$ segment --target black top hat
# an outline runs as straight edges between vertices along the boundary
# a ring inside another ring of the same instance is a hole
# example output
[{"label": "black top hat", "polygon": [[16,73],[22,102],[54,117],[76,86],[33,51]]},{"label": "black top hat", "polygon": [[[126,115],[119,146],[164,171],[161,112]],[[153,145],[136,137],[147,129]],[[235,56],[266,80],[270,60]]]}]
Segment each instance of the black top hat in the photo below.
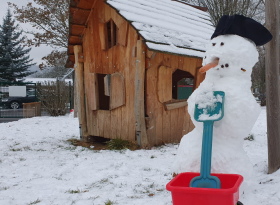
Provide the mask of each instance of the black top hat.
[{"label": "black top hat", "polygon": [[263,25],[252,19],[244,16],[242,15],[235,15],[231,16],[226,15],[222,16],[217,25],[216,29],[211,38],[212,39],[220,35],[231,34],[239,35],[240,36],[251,40],[258,46],[264,45],[272,39],[272,35],[271,34]]}]

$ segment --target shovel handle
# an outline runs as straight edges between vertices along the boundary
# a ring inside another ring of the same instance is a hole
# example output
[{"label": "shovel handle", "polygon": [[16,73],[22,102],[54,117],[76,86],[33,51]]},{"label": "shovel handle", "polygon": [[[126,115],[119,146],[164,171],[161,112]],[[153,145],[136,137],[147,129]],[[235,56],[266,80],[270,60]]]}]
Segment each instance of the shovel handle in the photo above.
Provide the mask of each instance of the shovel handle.
[{"label": "shovel handle", "polygon": [[211,168],[212,149],[213,128],[214,121],[205,121],[203,124],[204,127],[203,132],[202,148],[201,161],[201,171],[200,169],[201,175],[204,179],[205,178],[210,176]]}]

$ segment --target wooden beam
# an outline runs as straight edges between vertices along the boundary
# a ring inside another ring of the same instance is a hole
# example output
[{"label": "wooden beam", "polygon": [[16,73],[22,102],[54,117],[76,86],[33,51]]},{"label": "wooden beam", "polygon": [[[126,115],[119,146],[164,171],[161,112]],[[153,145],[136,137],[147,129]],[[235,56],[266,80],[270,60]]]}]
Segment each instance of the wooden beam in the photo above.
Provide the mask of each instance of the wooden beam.
[{"label": "wooden beam", "polygon": [[188,105],[187,100],[183,101],[177,102],[172,102],[164,103],[164,106],[166,111],[179,108],[184,107]]},{"label": "wooden beam", "polygon": [[80,131],[82,138],[87,137],[87,126],[86,119],[85,96],[84,77],[84,65],[83,63],[79,61],[80,55],[83,51],[82,46],[80,45],[76,45],[75,47],[74,45],[75,63],[75,67],[74,65],[75,73],[75,82],[76,96],[75,96],[77,104],[77,108],[74,109],[78,109],[79,127],[80,125],[81,133]]},{"label": "wooden beam", "polygon": [[134,111],[136,123],[136,138],[139,145],[143,148],[148,147],[150,146],[148,140],[147,134],[146,131],[145,112],[144,103],[145,103],[144,99],[145,93],[144,94],[145,76],[145,49],[144,44],[142,40],[138,40],[137,43],[137,55],[136,59],[135,82],[135,93],[134,100],[135,104],[134,107]]},{"label": "wooden beam", "polygon": [[71,26],[74,27],[78,28],[83,29],[87,28],[87,26],[83,24],[77,24],[71,23]]},{"label": "wooden beam", "polygon": [[266,27],[272,32],[273,38],[266,46],[266,91],[267,113],[267,127],[268,149],[268,173],[272,173],[276,171],[280,168],[280,125],[280,109],[279,111],[280,103],[280,89],[279,85],[280,81],[280,70],[279,72],[280,67],[279,65],[280,61],[279,56],[280,52],[279,49],[280,43],[279,34],[280,30],[279,28],[280,22],[279,17],[279,0],[270,0],[265,2],[266,8]]},{"label": "wooden beam", "polygon": [[91,10],[92,9],[88,9],[76,7],[70,7],[70,10],[73,11],[83,11],[90,12]]}]

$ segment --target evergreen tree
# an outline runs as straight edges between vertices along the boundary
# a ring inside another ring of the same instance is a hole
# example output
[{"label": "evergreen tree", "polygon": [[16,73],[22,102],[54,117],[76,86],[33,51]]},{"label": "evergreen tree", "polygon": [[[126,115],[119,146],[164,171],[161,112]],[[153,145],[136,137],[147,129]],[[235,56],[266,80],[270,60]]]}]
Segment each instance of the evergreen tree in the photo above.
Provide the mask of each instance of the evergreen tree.
[{"label": "evergreen tree", "polygon": [[15,25],[15,20],[13,20],[10,10],[8,10],[7,14],[3,20],[3,24],[0,27],[0,81],[12,81],[23,80],[23,78],[34,73],[29,71],[28,68],[33,65],[32,60],[28,54],[32,48],[25,48],[24,43],[25,39],[22,35],[23,30],[19,30],[18,25]]}]

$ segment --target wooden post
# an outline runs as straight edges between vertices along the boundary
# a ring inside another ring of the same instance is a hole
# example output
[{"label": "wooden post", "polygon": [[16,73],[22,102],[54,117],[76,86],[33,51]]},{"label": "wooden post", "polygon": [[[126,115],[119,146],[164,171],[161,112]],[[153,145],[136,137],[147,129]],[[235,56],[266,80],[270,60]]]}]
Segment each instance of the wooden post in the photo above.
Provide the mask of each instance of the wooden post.
[{"label": "wooden post", "polygon": [[146,129],[144,103],[145,103],[144,98],[145,92],[144,94],[145,76],[145,54],[144,45],[142,41],[143,40],[138,40],[137,43],[137,54],[136,61],[135,82],[135,90],[134,103],[135,101],[134,109],[136,124],[136,139],[138,143],[141,147],[149,147],[149,144],[147,136]]},{"label": "wooden post", "polygon": [[82,46],[80,45],[76,45],[75,47],[74,45],[75,65],[74,67],[75,71],[75,85],[76,93],[75,91],[77,101],[76,102],[78,111],[79,125],[81,130],[80,131],[81,138],[82,137],[86,137],[87,135],[86,117],[85,100],[84,78],[84,66],[83,59],[80,59],[83,57],[82,52]]},{"label": "wooden post", "polygon": [[279,76],[280,78],[279,56],[280,52],[279,51],[279,27],[280,23],[279,18],[279,0],[270,0],[265,2],[266,6],[266,27],[269,29],[273,36],[273,38],[266,46],[266,89],[267,111],[267,127],[268,149],[268,173],[272,173],[276,171],[280,168],[280,120],[280,97],[279,93],[280,89],[279,84],[280,83]]}]

